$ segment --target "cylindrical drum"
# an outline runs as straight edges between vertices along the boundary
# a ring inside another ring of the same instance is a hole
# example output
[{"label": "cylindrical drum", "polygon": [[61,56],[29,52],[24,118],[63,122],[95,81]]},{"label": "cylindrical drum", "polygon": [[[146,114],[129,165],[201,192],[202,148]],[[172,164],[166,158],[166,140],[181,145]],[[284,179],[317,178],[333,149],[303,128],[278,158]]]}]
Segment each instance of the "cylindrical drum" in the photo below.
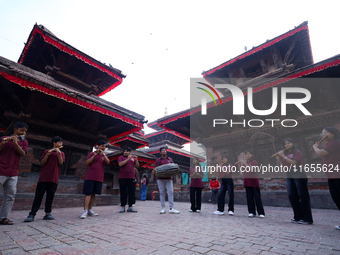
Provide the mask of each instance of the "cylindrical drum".
[{"label": "cylindrical drum", "polygon": [[173,163],[168,163],[170,164],[161,165],[155,168],[155,172],[157,177],[162,178],[167,178],[176,175],[180,173],[180,170],[178,165]]}]

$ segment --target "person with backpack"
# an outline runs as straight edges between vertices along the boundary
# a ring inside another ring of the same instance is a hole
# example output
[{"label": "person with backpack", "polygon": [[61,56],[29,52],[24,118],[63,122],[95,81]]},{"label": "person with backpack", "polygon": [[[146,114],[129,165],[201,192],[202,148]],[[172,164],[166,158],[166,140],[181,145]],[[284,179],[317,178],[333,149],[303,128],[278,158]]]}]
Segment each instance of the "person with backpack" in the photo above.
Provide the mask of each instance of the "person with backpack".
[{"label": "person with backpack", "polygon": [[[169,214],[177,214],[181,213],[179,211],[174,209],[173,198],[173,182],[171,177],[163,178],[157,177],[157,182],[160,194],[161,207],[162,207],[160,214],[165,214],[165,189],[167,190],[169,206]],[[160,150],[161,157],[157,159],[155,163],[155,167],[166,164],[173,163],[173,161],[171,157],[167,157],[167,152],[166,147],[161,147]],[[155,172],[155,168],[152,172],[153,175]]]}]

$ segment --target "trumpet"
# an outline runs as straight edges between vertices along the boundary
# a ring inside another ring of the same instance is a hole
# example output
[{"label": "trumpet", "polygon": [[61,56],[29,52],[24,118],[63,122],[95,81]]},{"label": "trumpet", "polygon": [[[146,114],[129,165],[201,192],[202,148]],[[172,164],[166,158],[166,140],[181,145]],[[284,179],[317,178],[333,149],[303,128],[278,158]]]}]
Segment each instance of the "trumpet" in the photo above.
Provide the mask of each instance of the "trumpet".
[{"label": "trumpet", "polygon": [[[319,142],[320,143],[324,141],[327,137],[328,136],[324,136]],[[312,145],[309,151],[313,151],[314,149]]]},{"label": "trumpet", "polygon": [[[270,157],[276,157],[278,154],[279,156],[278,152],[274,154]],[[290,148],[285,148],[284,151],[288,150]]]},{"label": "trumpet", "polygon": [[[54,151],[55,148],[51,149],[47,152],[51,152]],[[59,149],[63,148],[63,146],[62,146],[57,149]]]}]

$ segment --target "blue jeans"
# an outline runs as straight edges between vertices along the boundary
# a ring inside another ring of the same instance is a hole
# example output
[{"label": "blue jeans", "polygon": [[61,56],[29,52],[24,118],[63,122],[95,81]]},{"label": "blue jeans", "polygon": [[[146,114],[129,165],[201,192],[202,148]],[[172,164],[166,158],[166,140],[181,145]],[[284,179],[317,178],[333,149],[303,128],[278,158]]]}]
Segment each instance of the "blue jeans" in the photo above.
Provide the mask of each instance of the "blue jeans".
[{"label": "blue jeans", "polygon": [[294,214],[294,219],[300,221],[298,220],[303,220],[307,222],[313,223],[309,194],[307,186],[308,180],[305,178],[287,178],[287,188],[289,200],[291,204]]},{"label": "blue jeans", "polygon": [[140,199],[141,201],[145,201],[147,196],[147,185],[144,185],[143,183],[140,193]]},{"label": "blue jeans", "polygon": [[233,179],[231,178],[222,178],[221,188],[220,189],[218,193],[218,211],[223,212],[224,212],[225,202],[225,196],[227,191],[228,191],[229,199],[228,207],[228,211],[233,211],[234,213],[234,186]]}]

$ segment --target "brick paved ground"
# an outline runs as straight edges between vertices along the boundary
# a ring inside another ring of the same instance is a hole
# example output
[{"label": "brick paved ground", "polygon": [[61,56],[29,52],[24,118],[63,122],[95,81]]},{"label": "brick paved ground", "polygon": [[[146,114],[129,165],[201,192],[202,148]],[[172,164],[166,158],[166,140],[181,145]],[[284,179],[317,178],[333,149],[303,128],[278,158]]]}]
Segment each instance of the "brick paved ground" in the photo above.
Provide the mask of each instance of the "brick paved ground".
[{"label": "brick paved ground", "polygon": [[138,201],[136,207],[138,214],[128,213],[118,214],[119,206],[105,206],[93,208],[99,213],[99,217],[89,217],[83,220],[79,218],[82,212],[82,208],[73,208],[55,209],[52,214],[57,219],[52,221],[42,221],[43,212],[39,211],[35,221],[31,223],[22,223],[29,211],[12,211],[10,219],[16,224],[12,226],[0,226],[0,254],[136,254],[249,254],[340,254],[340,231],[333,228],[340,223],[340,211],[334,210],[314,209],[313,213],[315,225],[302,225],[289,223],[293,211],[289,208],[265,207],[266,213],[265,219],[247,217],[246,205],[235,205],[235,216],[219,216],[211,214],[217,206],[210,204],[203,204],[201,213],[189,213],[189,203],[175,203],[176,208],[182,212],[178,215],[159,214],[160,206],[159,201],[150,201],[142,202]]}]

